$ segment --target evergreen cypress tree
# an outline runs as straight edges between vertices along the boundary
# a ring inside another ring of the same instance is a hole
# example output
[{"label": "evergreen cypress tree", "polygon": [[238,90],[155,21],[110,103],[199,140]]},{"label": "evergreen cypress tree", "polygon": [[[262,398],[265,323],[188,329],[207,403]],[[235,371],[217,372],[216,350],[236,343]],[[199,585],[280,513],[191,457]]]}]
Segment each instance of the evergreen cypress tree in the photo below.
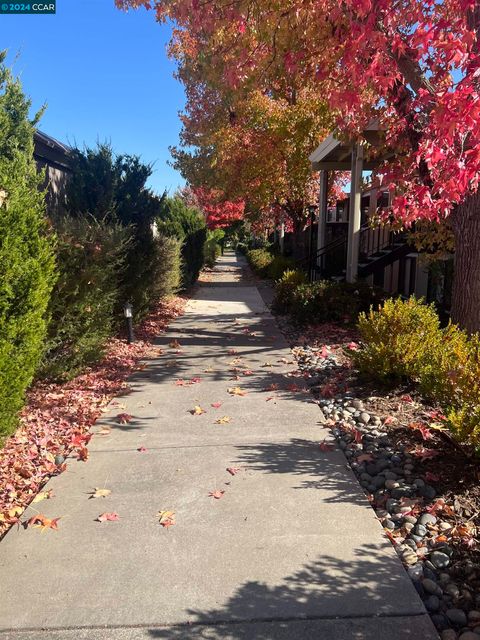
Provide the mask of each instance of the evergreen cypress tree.
[{"label": "evergreen cypress tree", "polygon": [[13,431],[17,422],[17,413],[22,407],[25,391],[32,379],[41,357],[47,322],[46,311],[55,276],[54,239],[49,229],[45,215],[44,194],[41,190],[42,175],[38,173],[33,156],[35,127],[40,114],[31,122],[29,118],[30,101],[24,95],[20,82],[14,78],[5,64],[5,53],[0,53],[0,440]]}]

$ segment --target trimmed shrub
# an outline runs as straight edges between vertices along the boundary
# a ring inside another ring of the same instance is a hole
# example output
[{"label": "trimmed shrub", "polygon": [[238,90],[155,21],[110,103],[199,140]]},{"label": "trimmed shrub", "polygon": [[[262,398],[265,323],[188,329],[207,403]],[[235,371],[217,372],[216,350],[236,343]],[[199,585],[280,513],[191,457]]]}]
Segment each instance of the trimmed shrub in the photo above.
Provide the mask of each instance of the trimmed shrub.
[{"label": "trimmed shrub", "polygon": [[83,368],[101,357],[105,346],[115,327],[114,311],[119,299],[131,234],[130,230],[117,224],[106,225],[91,218],[80,217],[75,219],[67,218],[57,221],[57,262],[59,277],[53,292],[49,307],[50,320],[44,357],[40,372],[40,376],[58,379],[70,379]]},{"label": "trimmed shrub", "polygon": [[311,324],[335,321],[344,322],[356,322],[361,311],[365,311],[382,300],[385,293],[363,282],[351,283],[340,283],[332,281],[323,280],[312,283],[302,284],[293,290],[291,299],[290,312],[293,320],[301,324]]},{"label": "trimmed shrub", "polygon": [[157,220],[157,226],[162,235],[176,238],[181,241],[182,271],[182,278],[181,285],[183,289],[187,289],[195,283],[204,264],[204,247],[207,236],[206,223],[200,211],[194,207],[190,207],[178,196],[162,199],[161,211]]},{"label": "trimmed shrub", "polygon": [[29,118],[30,103],[24,95],[19,81],[14,79],[3,63],[5,54],[0,54],[0,441],[13,432],[17,424],[17,415],[23,404],[25,391],[32,380],[41,357],[47,322],[46,312],[51,291],[55,281],[54,238],[47,226],[45,217],[44,194],[40,189],[44,174],[38,174],[33,155],[34,144],[33,139],[37,119],[32,123]]},{"label": "trimmed shrub", "polygon": [[392,381],[420,380],[427,358],[440,349],[442,338],[439,319],[433,305],[427,305],[413,297],[406,301],[399,299],[388,299],[380,310],[370,310],[369,314],[361,313],[357,324],[365,347],[353,354],[355,364],[360,372],[383,382]]},{"label": "trimmed shrub", "polygon": [[295,262],[290,258],[285,257],[280,255],[276,255],[273,260],[268,267],[267,272],[267,276],[271,279],[275,280],[279,280],[287,270],[292,270],[295,266]]},{"label": "trimmed shrub", "polygon": [[258,275],[265,277],[267,276],[269,266],[273,263],[274,257],[267,249],[261,248],[259,249],[253,249],[247,252],[247,259],[253,271]]},{"label": "trimmed shrub", "polygon": [[[160,298],[176,293],[180,287],[181,275],[181,242],[175,238],[157,234],[153,235],[150,229],[141,230],[137,229],[132,238],[131,246],[128,252],[126,268],[122,281],[120,306],[129,301],[133,306],[134,322],[138,323],[152,310]],[[122,315],[120,307],[117,315]]]},{"label": "trimmed shrub", "polygon": [[307,283],[307,278],[305,272],[300,270],[286,270],[276,284],[275,291],[275,297],[273,303],[273,307],[277,312],[281,313],[289,311],[291,307],[294,293],[296,288]]},{"label": "trimmed shrub", "polygon": [[207,239],[204,246],[204,260],[206,267],[213,268],[217,259],[221,254],[221,248],[220,243],[224,239],[225,233],[222,229],[218,229],[211,231],[207,231]]}]

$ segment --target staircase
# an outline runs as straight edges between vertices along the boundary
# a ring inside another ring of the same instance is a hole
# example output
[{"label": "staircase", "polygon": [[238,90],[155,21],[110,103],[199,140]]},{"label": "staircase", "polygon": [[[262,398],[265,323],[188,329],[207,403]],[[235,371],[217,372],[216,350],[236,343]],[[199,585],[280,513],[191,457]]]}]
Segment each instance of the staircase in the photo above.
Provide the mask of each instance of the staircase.
[{"label": "staircase", "polygon": [[[360,229],[358,277],[363,279],[373,274],[375,280],[379,277],[386,267],[405,257],[414,250],[408,243],[405,235],[391,230],[388,226],[380,226],[372,228],[367,222]],[[299,267],[307,271],[310,282],[321,278],[341,281],[345,279],[347,251],[347,236],[334,240],[322,247],[311,256],[297,263]]]}]

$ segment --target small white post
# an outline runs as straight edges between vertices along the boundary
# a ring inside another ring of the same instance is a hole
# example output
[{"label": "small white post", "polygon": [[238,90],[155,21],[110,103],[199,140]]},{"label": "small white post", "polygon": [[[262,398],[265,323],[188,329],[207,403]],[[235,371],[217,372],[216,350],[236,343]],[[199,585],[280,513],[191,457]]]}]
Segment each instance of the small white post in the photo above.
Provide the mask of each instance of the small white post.
[{"label": "small white post", "polygon": [[280,221],[279,236],[279,243],[280,251],[281,255],[284,255],[284,246],[285,226],[284,217],[283,213],[282,213]]}]

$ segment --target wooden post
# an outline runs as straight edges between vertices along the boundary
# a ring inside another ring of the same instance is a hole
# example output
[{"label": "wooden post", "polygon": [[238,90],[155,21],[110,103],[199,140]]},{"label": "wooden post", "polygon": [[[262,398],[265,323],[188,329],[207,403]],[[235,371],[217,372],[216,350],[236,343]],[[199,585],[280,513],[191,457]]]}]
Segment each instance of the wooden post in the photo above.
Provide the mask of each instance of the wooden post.
[{"label": "wooden post", "polygon": [[355,144],[352,150],[351,179],[348,237],[346,275],[346,281],[352,283],[356,281],[358,270],[359,248],[361,220],[361,182],[363,167],[363,146],[360,144]]},{"label": "wooden post", "polygon": [[[318,255],[318,251],[324,247],[326,243],[326,225],[327,215],[328,193],[328,170],[320,170],[319,191],[318,221],[317,236],[317,267],[321,269],[322,263],[322,257]],[[321,271],[317,273],[321,277]]]}]

